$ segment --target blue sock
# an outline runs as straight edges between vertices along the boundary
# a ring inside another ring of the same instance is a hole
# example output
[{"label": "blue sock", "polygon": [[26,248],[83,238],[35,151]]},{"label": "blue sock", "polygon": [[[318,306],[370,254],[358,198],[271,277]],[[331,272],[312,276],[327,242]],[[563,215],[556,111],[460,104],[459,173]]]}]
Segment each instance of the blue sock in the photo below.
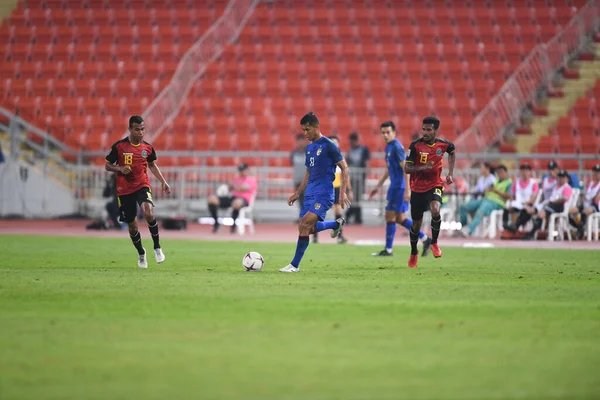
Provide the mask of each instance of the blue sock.
[{"label": "blue sock", "polygon": [[[413,222],[410,218],[406,218],[401,225],[407,229],[409,231],[412,226]],[[421,230],[419,232],[419,238],[422,239],[427,236],[425,234],[422,230]]]},{"label": "blue sock", "polygon": [[294,267],[299,268],[300,263],[305,252],[309,244],[309,236],[299,236],[298,238],[297,245],[294,257],[291,263]]},{"label": "blue sock", "polygon": [[335,221],[319,221],[317,222],[315,227],[315,231],[318,232],[329,229],[337,229],[338,227],[338,222],[334,220]]},{"label": "blue sock", "polygon": [[393,243],[395,235],[396,229],[396,223],[394,222],[388,222],[386,225],[386,245],[385,245],[387,250],[391,250],[393,247]]}]

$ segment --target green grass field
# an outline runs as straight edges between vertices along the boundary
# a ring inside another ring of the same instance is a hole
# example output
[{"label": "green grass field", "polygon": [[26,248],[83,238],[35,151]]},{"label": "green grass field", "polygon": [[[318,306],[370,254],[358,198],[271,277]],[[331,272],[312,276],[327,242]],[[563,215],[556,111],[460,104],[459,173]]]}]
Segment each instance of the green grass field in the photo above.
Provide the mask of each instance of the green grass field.
[{"label": "green grass field", "polygon": [[[151,256],[148,271],[136,268],[136,254],[125,233],[123,239],[9,236],[0,236],[0,399],[407,399],[600,399],[600,257],[593,251],[444,248],[443,259],[424,258],[416,271],[405,268],[407,248],[397,247],[395,257],[378,259],[369,256],[377,248],[311,244],[299,274],[282,274],[275,271],[289,262],[295,244],[231,243],[163,240],[167,262],[158,267]],[[240,260],[247,250],[259,251],[267,261],[263,272],[244,272]],[[146,234],[146,248],[151,247]]]}]

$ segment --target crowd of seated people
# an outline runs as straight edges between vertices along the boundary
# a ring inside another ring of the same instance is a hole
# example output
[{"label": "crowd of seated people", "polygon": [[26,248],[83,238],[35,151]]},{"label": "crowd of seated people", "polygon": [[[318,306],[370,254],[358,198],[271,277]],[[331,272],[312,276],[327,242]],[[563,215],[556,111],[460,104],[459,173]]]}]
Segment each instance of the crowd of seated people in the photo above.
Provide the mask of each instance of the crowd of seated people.
[{"label": "crowd of seated people", "polygon": [[[517,178],[511,179],[505,166],[501,165],[494,167],[485,162],[481,167],[481,175],[477,183],[477,187],[470,200],[460,205],[458,209],[460,221],[464,227],[459,233],[464,237],[474,236],[479,225],[496,210],[503,210],[502,223],[504,230],[503,238],[530,240],[537,238],[538,234],[551,214],[565,212],[565,207],[569,204],[575,204],[568,209],[569,219],[575,238],[584,239],[587,225],[590,216],[600,211],[600,163],[591,169],[591,177],[582,183],[575,174],[560,168],[556,161],[550,161],[547,165],[547,173],[540,179],[534,178],[532,167],[529,163],[521,163]],[[581,194],[578,199],[571,199],[576,192],[572,189],[577,189]]]}]

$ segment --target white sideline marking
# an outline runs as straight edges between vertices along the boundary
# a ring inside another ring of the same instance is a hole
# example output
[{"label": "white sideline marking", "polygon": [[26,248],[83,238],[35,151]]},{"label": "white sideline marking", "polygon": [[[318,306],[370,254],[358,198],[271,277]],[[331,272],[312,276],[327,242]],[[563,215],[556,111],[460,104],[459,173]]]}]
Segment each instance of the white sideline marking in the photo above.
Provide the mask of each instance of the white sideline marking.
[{"label": "white sideline marking", "polygon": [[385,245],[385,243],[384,241],[376,240],[355,240],[357,241],[353,241],[354,246],[355,245],[364,246]]},{"label": "white sideline marking", "polygon": [[465,242],[462,247],[467,248],[495,248],[495,246],[493,243],[485,242]]}]

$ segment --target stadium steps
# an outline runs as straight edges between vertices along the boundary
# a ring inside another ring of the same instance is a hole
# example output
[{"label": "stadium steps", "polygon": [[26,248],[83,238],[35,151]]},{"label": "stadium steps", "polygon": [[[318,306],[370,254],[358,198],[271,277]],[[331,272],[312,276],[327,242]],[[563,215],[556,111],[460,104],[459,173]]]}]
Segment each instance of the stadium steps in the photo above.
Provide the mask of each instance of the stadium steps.
[{"label": "stadium steps", "polygon": [[18,4],[18,0],[2,0],[0,3],[0,21],[7,17],[7,16],[11,15],[12,11],[16,8]]},{"label": "stadium steps", "polygon": [[585,97],[588,90],[594,87],[596,80],[600,78],[600,59],[598,55],[600,52],[600,45],[594,44],[594,52],[597,58],[593,60],[580,60],[572,64],[573,70],[577,72],[578,78],[574,79],[565,79],[562,89],[563,96],[549,98],[546,107],[547,111],[547,115],[534,116],[530,125],[531,134],[527,135],[520,135],[516,137],[515,144],[517,153],[522,154],[531,153],[534,148],[540,140],[549,134],[549,130],[556,125],[561,117],[566,117],[579,98]]},{"label": "stadium steps", "polygon": [[[44,169],[47,171],[47,175],[55,182],[60,184],[66,188],[72,189],[71,184],[74,180],[75,177],[73,172],[65,168],[59,164],[49,159],[47,165],[36,155],[34,151],[25,144],[26,142],[21,144],[20,155],[19,160],[34,168],[41,173]],[[10,140],[8,132],[1,131],[0,134],[0,146],[5,156],[7,159],[10,151]],[[62,155],[60,151],[55,151],[54,155],[60,159]]]}]

